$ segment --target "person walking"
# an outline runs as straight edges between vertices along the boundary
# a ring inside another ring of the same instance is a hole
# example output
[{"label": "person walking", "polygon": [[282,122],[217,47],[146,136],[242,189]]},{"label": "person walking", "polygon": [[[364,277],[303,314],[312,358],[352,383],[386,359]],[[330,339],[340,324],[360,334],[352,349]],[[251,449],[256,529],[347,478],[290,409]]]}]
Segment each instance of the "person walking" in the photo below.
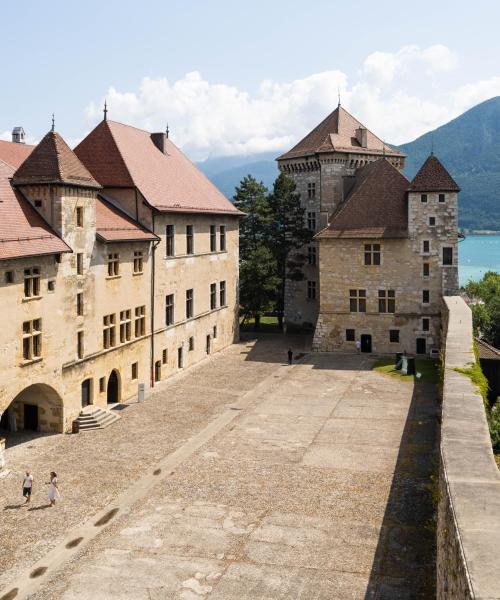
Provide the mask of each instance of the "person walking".
[{"label": "person walking", "polygon": [[33,475],[27,470],[24,477],[23,482],[23,496],[26,500],[25,499],[25,504],[29,504],[31,500],[31,496],[33,487]]},{"label": "person walking", "polygon": [[60,497],[58,486],[58,481],[56,472],[50,472],[50,480],[49,484],[48,495],[50,503],[50,506],[54,506],[56,502]]},{"label": "person walking", "polygon": [[356,340],[356,348],[358,353],[362,352],[361,351],[361,344],[360,340]]},{"label": "person walking", "polygon": [[292,365],[293,361],[293,352],[291,348],[289,348],[288,351],[288,364],[291,365]]}]

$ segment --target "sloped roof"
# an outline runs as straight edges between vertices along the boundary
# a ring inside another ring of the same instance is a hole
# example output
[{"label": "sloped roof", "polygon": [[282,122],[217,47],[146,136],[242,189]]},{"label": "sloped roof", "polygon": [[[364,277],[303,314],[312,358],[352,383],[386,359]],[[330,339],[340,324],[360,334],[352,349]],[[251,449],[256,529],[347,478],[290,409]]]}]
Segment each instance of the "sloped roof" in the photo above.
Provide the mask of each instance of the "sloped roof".
[{"label": "sloped roof", "polygon": [[65,252],[71,252],[71,248],[64,243],[20,192],[14,190],[11,185],[10,180],[14,172],[13,168],[0,160],[0,260],[39,255],[54,254]]},{"label": "sloped roof", "polygon": [[483,340],[476,337],[476,341],[479,355],[479,359],[494,360],[500,361],[500,350],[492,346]]},{"label": "sloped roof", "polygon": [[58,184],[77,185],[96,189],[101,187],[58,133],[50,131],[33,150],[14,174],[13,181],[16,185],[29,184]]},{"label": "sloped roof", "polygon": [[366,129],[359,121],[339,105],[335,110],[288,152],[280,156],[277,160],[281,160],[300,157],[318,153],[331,152],[335,151],[376,154],[386,154],[394,156],[406,156],[386,144],[368,129],[366,130],[367,136],[367,147],[362,147],[356,136],[356,131],[360,128]]},{"label": "sloped roof", "polygon": [[371,237],[376,238],[395,238],[407,236],[407,202],[406,195],[408,184],[406,177],[385,158],[379,158],[358,170],[355,182],[349,194],[333,216],[328,227],[317,234],[317,238],[341,237],[346,238]]},{"label": "sloped roof", "polygon": [[19,167],[30,154],[36,146],[21,143],[17,143],[1,140],[0,141],[0,160],[15,169]]},{"label": "sloped roof", "polygon": [[102,241],[106,242],[143,241],[155,241],[160,239],[156,235],[145,228],[104,197],[99,195],[96,202],[96,237]]},{"label": "sloped roof", "polygon": [[151,133],[137,128],[112,121],[107,120],[102,122],[75,148],[75,152],[93,175],[104,187],[137,187],[148,203],[159,211],[178,212],[220,213],[238,216],[243,215],[187,158],[168,138],[166,142],[166,153],[161,152],[152,141]]},{"label": "sloped roof", "polygon": [[434,154],[431,154],[424,163],[411,182],[409,189],[410,191],[431,192],[459,192],[460,188],[442,164]]}]

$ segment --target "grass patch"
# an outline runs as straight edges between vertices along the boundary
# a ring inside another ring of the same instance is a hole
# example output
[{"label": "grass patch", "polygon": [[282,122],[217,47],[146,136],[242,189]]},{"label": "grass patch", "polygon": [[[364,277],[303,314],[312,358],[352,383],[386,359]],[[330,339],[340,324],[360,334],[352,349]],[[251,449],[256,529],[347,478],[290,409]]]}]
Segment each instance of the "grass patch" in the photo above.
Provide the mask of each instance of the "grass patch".
[{"label": "grass patch", "polygon": [[416,358],[415,364],[416,366],[416,373],[420,373],[421,376],[418,378],[414,375],[405,375],[400,371],[395,369],[395,357],[381,357],[373,366],[372,369],[385,374],[396,377],[402,380],[412,382],[417,381],[427,383],[439,383],[439,376],[438,361],[431,359]]},{"label": "grass patch", "polygon": [[[278,321],[277,317],[273,316],[262,316],[260,320],[260,328],[256,331],[265,332],[272,332],[276,333],[281,331],[278,326]],[[244,323],[240,325],[240,331],[255,331],[255,323],[254,318],[247,318]]]}]

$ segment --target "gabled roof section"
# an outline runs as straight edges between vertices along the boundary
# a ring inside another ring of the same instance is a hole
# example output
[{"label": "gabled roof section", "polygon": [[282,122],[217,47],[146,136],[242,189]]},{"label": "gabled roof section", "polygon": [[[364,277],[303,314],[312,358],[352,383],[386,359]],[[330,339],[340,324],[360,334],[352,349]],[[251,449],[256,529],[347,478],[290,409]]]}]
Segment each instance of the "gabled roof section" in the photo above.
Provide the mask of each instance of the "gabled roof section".
[{"label": "gabled roof section", "polygon": [[157,235],[148,230],[124,212],[117,206],[101,195],[98,195],[96,203],[96,237],[102,241],[109,243],[112,242],[127,242],[160,241]]},{"label": "gabled roof section", "polygon": [[384,157],[362,167],[357,173],[355,182],[349,194],[333,216],[328,227],[317,234],[316,238],[401,238],[407,236],[408,218],[406,193],[408,186],[408,179]]},{"label": "gabled roof section", "polygon": [[479,338],[475,338],[476,340],[478,350],[479,358],[485,360],[491,360],[500,361],[500,350],[490,345],[486,341]]},{"label": "gabled roof section", "polygon": [[105,187],[136,187],[149,205],[161,212],[179,212],[218,213],[239,216],[243,214],[203,175],[169,139],[165,139],[165,153],[159,150],[152,140],[151,133],[134,127],[108,120],[102,122],[75,148],[75,152],[97,180]]},{"label": "gabled roof section", "polygon": [[45,135],[14,174],[13,183],[17,185],[30,184],[60,184],[93,188],[101,187],[58,133],[51,131]]},{"label": "gabled roof section", "polygon": [[62,241],[30,203],[24,198],[20,192],[13,189],[10,182],[15,169],[0,160],[0,260],[41,255],[71,252],[71,248]]},{"label": "gabled roof section", "polygon": [[31,153],[36,146],[31,145],[0,140],[0,160],[15,169],[17,169]]},{"label": "gabled roof section", "polygon": [[[385,154],[404,157],[405,155],[396,151],[385,143],[363,125],[340,105],[295,146],[276,160],[281,160],[309,156],[315,154],[335,151],[356,153]],[[366,129],[366,147],[361,146],[356,133],[360,129]]]},{"label": "gabled roof section", "polygon": [[432,153],[424,163],[413,179],[408,191],[429,192],[459,192],[460,188],[436,156]]}]

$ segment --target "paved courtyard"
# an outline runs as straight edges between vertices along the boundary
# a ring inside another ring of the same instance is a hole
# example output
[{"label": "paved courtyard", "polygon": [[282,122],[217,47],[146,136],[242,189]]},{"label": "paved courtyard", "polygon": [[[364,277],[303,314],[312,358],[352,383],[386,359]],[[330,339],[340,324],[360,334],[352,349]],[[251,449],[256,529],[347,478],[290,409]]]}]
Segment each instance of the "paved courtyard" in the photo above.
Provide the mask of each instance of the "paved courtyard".
[{"label": "paved courtyard", "polygon": [[[370,370],[370,357],[307,354],[291,368],[282,363],[289,340],[264,335],[259,341],[242,342],[164,385],[143,405],[129,405],[119,422],[103,431],[72,435],[42,437],[8,449],[7,459],[14,472],[0,482],[4,508],[1,521],[0,592],[14,598],[81,600],[149,600],[296,599],[432,598],[434,594],[434,538],[431,476],[435,468],[437,405],[434,386],[413,385]],[[33,469],[39,485],[31,509],[19,508],[20,474],[27,464]],[[63,499],[55,509],[45,509],[44,474],[52,468],[60,474]],[[298,353],[303,342],[292,341]]]}]

